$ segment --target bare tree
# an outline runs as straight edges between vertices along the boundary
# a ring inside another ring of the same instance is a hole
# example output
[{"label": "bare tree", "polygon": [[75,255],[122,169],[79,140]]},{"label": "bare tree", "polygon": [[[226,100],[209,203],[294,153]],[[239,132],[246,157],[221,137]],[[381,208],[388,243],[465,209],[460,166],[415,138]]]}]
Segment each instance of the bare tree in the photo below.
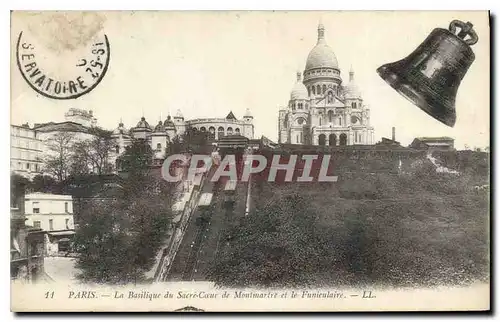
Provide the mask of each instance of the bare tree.
[{"label": "bare tree", "polygon": [[74,133],[68,132],[60,132],[48,139],[47,138],[46,144],[50,152],[45,158],[45,172],[46,172],[54,176],[60,182],[65,180],[69,175],[71,170],[72,156],[72,143],[75,136]]},{"label": "bare tree", "polygon": [[112,171],[113,166],[109,159],[113,149],[116,144],[116,140],[112,138],[111,132],[98,128],[94,128],[90,131],[94,136],[90,139],[75,143],[73,147],[74,153],[75,164],[81,164],[74,169],[83,174],[85,174],[85,167],[81,168],[86,163],[87,168],[98,175],[109,173]]}]

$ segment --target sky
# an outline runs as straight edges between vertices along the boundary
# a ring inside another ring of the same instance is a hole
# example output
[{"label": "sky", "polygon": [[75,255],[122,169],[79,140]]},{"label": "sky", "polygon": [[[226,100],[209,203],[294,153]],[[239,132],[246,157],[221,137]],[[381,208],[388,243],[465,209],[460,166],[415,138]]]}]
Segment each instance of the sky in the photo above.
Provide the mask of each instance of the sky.
[{"label": "sky", "polygon": [[[13,49],[11,69],[11,124],[63,121],[66,110],[73,108],[92,110],[100,126],[114,130],[122,118],[126,127],[134,127],[143,115],[152,126],[180,109],[186,119],[209,117],[224,117],[231,111],[240,119],[248,107],[254,116],[255,133],[257,138],[263,135],[277,141],[278,110],[287,105],[298,71],[303,72],[308,54],[317,42],[317,24],[321,21],[325,28],[325,39],[336,55],[344,82],[348,81],[348,73],[351,66],[365,103],[371,108],[371,124],[375,129],[375,140],[391,136],[391,128],[396,126],[396,139],[405,146],[418,136],[450,136],[456,139],[456,148],[489,146],[490,74],[489,56],[490,50],[488,16],[486,12],[428,12],[332,12],[299,11],[285,12],[104,12],[98,13],[101,31],[108,36],[111,52],[111,59],[108,71],[101,82],[93,91],[74,100],[55,100],[39,95],[24,81],[17,67]],[[472,47],[476,57],[459,87],[456,103],[457,122],[452,129],[429,116],[397,93],[378,76],[376,69],[383,64],[399,60],[411,53],[428,35],[434,28],[447,28],[450,21],[456,19],[472,22],[480,41]],[[12,14],[12,49],[20,31],[37,30],[41,35],[46,25],[34,25],[27,15]],[[74,64],[70,57],[53,53],[44,59],[54,61],[58,69],[73,68]]]}]

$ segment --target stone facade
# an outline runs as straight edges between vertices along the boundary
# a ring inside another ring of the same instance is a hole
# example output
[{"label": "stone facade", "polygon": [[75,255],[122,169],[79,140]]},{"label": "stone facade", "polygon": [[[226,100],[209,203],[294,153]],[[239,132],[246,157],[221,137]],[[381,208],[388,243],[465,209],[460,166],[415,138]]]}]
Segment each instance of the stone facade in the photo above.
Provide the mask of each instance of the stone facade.
[{"label": "stone facade", "polygon": [[311,145],[341,145],[374,144],[374,130],[370,123],[370,109],[364,102],[360,91],[354,80],[354,72],[351,67],[349,74],[349,82],[344,86],[336,57],[332,49],[326,44],[324,27],[320,24],[318,28],[318,40],[316,45],[309,54],[304,72],[303,79],[301,73],[297,73],[297,81],[291,92],[290,98],[287,108],[280,109],[278,124],[279,131],[278,136],[279,143]]},{"label": "stone facade", "polygon": [[142,139],[148,141],[155,154],[155,159],[164,159],[166,148],[173,138],[186,132],[187,128],[196,131],[207,132],[210,139],[217,141],[224,136],[233,135],[241,135],[249,139],[253,139],[254,133],[253,117],[248,109],[242,119],[237,119],[231,111],[225,118],[205,118],[185,120],[180,110],[175,114],[172,118],[170,114],[164,122],[160,121],[155,127],[151,126],[143,116],[134,128],[127,129],[121,121],[119,125],[114,131],[113,134],[117,141],[115,153],[119,154],[124,151],[125,147],[130,144],[132,139]]},{"label": "stone facade", "polygon": [[[237,119],[231,111],[225,118],[205,118],[185,120],[180,110],[172,117],[168,116],[164,122],[160,121],[154,128],[142,117],[134,128],[126,128],[122,121],[112,133],[117,143],[109,158],[109,163],[114,164],[117,158],[134,139],[142,139],[147,141],[155,153],[154,157],[158,160],[164,158],[167,146],[175,136],[181,135],[189,128],[199,131],[208,131],[210,137],[215,141],[224,136],[231,135],[241,135],[253,140],[254,133],[253,117],[248,109],[242,119]],[[53,153],[50,148],[57,136],[64,133],[72,137],[68,144],[93,138],[91,128],[97,125],[97,121],[92,112],[78,109],[71,108],[65,115],[65,122],[51,122],[40,124],[35,124],[31,128],[27,123],[21,126],[11,125],[11,171],[29,178],[33,177],[39,174],[44,174],[43,167],[43,158]]]}]

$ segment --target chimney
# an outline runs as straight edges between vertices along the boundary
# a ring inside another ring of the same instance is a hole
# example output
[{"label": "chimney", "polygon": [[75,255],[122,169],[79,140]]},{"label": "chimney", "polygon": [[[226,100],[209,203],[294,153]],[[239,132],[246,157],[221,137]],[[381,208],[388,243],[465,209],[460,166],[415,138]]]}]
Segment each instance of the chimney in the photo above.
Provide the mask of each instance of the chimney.
[{"label": "chimney", "polygon": [[392,141],[395,141],[395,127],[392,127]]}]

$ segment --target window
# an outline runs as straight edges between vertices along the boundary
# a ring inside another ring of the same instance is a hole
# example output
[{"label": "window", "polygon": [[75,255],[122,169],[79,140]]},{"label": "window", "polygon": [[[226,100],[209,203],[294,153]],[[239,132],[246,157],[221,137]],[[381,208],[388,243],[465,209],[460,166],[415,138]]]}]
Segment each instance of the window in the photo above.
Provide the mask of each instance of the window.
[{"label": "window", "polygon": [[297,133],[296,138],[296,143],[300,143],[299,139],[299,135]]},{"label": "window", "polygon": [[351,108],[356,108],[356,103],[354,102],[352,102],[351,106],[353,107]]},{"label": "window", "polygon": [[233,128],[232,127],[228,127],[227,130],[227,135],[232,135],[233,133]]},{"label": "window", "polygon": [[40,209],[39,202],[32,202],[33,212],[34,213],[40,213]]},{"label": "window", "polygon": [[26,169],[30,169],[30,163],[26,163]]},{"label": "window", "polygon": [[325,94],[326,92],[327,87],[326,86],[324,83],[322,89],[323,89],[322,92],[322,94]]},{"label": "window", "polygon": [[115,153],[119,154],[120,152],[120,147],[121,146],[117,145],[115,147]]},{"label": "window", "polygon": [[156,147],[157,152],[160,152],[161,150],[161,143],[158,143]]},{"label": "window", "polygon": [[342,125],[342,117],[339,117],[339,125]]},{"label": "window", "polygon": [[67,219],[69,218],[65,219],[65,225],[66,229],[70,229],[69,226],[69,219]]},{"label": "window", "polygon": [[302,103],[298,103],[298,109],[303,109],[303,104]]},{"label": "window", "polygon": [[328,114],[328,117],[329,123],[333,123],[333,118],[334,114],[332,110],[329,110],[327,114]]},{"label": "window", "polygon": [[34,228],[41,228],[41,222],[39,221],[35,221],[33,222]]},{"label": "window", "polygon": [[300,132],[300,143],[303,143],[303,134],[304,133]]},{"label": "window", "polygon": [[215,128],[213,127],[209,127],[209,138],[213,140],[214,138],[215,140]]},{"label": "window", "polygon": [[322,119],[320,116],[319,121],[319,126],[323,125],[322,124]]},{"label": "window", "polygon": [[68,213],[69,212],[68,207],[68,202],[65,202],[64,207],[65,205],[65,212]]},{"label": "window", "polygon": [[319,85],[316,86],[316,91],[319,96],[321,93],[321,86]]},{"label": "window", "polygon": [[315,95],[316,91],[315,90],[315,86],[313,86],[311,87],[312,91],[312,94]]},{"label": "window", "polygon": [[217,132],[218,138],[219,138],[223,137],[225,132],[224,133],[224,129],[223,127],[219,127]]},{"label": "window", "polygon": [[54,230],[53,223],[53,219],[49,219],[49,229],[50,231]]}]

